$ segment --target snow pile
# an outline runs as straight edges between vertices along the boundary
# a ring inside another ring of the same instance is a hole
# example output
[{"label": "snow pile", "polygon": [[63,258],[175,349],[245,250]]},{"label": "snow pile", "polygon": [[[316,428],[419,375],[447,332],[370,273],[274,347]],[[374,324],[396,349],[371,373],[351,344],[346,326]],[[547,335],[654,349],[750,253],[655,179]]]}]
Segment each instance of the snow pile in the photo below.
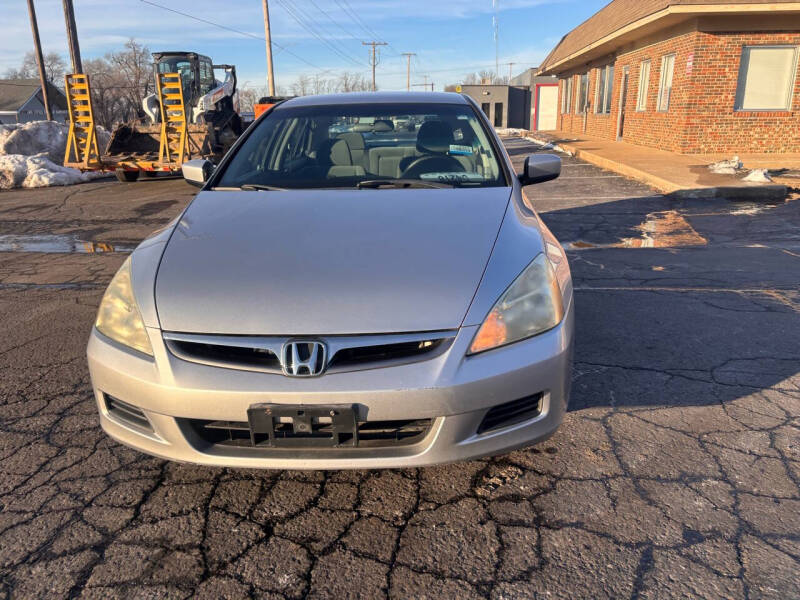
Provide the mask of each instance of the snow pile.
[{"label": "snow pile", "polygon": [[552,150],[559,153],[564,154],[571,157],[573,153],[559,145],[551,142],[546,142],[530,136],[526,136],[524,139],[535,144],[539,146],[541,150]]},{"label": "snow pile", "polygon": [[725,160],[708,165],[708,169],[713,173],[723,175],[736,175],[737,171],[743,168],[743,164],[740,160],[738,156],[734,156],[731,160]]},{"label": "snow pile", "polygon": [[[59,185],[70,185],[89,181],[106,175],[99,172],[82,173],[78,170],[62,167],[69,129],[68,125],[50,121],[36,121],[22,124],[0,125],[0,189],[8,189],[16,187],[42,187]],[[110,133],[101,127],[97,127],[98,146],[102,153],[108,144]]]},{"label": "snow pile", "polygon": [[527,133],[527,131],[522,129],[512,128],[502,128],[496,127],[495,129],[498,135],[502,137],[520,137]]},{"label": "snow pile", "polygon": [[49,159],[46,153],[42,153],[32,156],[27,156],[18,154],[0,155],[0,189],[9,189],[17,187],[24,187],[28,188],[69,185],[86,182],[108,175],[99,171],[82,172],[76,169],[63,167]]},{"label": "snow pile", "polygon": [[45,153],[53,162],[62,162],[66,148],[68,127],[60,123],[52,121],[39,121],[22,124],[6,125],[0,125],[0,154],[11,155],[21,155],[30,156]]},{"label": "snow pile", "polygon": [[770,183],[773,181],[769,174],[767,169],[755,169],[750,171],[750,172],[747,176],[743,178],[743,181],[753,183]]}]

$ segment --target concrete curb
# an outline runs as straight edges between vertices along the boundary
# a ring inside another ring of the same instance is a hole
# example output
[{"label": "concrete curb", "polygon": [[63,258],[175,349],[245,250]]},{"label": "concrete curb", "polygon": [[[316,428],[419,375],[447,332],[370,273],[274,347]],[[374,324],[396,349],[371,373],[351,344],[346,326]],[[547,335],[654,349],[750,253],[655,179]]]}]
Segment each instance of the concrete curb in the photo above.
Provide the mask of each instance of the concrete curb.
[{"label": "concrete curb", "polygon": [[[593,152],[581,149],[567,142],[558,142],[557,148],[566,151],[575,157],[602,168],[644,183],[659,190],[667,196],[676,199],[726,199],[734,201],[773,202],[782,202],[788,197],[790,187],[783,185],[753,185],[692,188],[685,188],[673,182],[655,175],[650,172],[603,157]],[[526,138],[536,143],[547,144],[551,142],[534,137],[534,133],[529,133]]]}]

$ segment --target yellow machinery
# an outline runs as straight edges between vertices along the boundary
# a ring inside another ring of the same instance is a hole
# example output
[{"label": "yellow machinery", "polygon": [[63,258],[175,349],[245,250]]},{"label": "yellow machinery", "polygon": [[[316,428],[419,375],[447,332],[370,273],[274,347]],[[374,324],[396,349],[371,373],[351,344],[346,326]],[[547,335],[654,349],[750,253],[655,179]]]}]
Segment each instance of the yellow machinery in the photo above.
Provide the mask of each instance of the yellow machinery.
[{"label": "yellow machinery", "polygon": [[65,87],[70,124],[64,162],[64,166],[86,170],[101,168],[100,156],[91,100],[89,78],[86,74],[71,74],[65,76]]},{"label": "yellow machinery", "polygon": [[220,155],[212,151],[210,143],[209,126],[204,124],[192,124],[188,122],[181,83],[180,73],[158,73],[156,77],[158,100],[160,108],[161,123],[156,125],[143,125],[138,122],[128,123],[115,129],[106,152],[102,156],[102,163],[106,168],[114,169],[119,181],[135,181],[142,173],[148,176],[154,176],[158,173],[179,173],[183,162],[196,158],[219,159]]},{"label": "yellow machinery", "polygon": [[[70,129],[64,165],[84,170],[114,170],[119,181],[135,181],[140,175],[153,176],[159,173],[178,174],[184,161],[200,158],[218,161],[244,130],[238,112],[235,66],[230,65],[213,65],[209,57],[190,52],[154,52],[155,93],[146,97],[143,102],[144,112],[147,116],[116,127],[106,149],[98,148],[88,75],[70,73],[65,79],[69,107]],[[216,81],[214,69],[225,72],[224,82]]]}]

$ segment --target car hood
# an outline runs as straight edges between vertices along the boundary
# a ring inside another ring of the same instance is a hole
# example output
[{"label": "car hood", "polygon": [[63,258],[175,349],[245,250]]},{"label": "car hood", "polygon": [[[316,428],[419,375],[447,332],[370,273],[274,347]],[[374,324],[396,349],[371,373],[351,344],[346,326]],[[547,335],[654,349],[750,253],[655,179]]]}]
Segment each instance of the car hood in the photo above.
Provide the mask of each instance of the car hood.
[{"label": "car hood", "polygon": [[459,328],[472,301],[493,248],[511,193],[509,188],[464,189],[249,191],[202,191],[184,213],[164,251],[156,280],[156,304],[161,327],[169,331],[239,335],[324,335],[429,331]]}]

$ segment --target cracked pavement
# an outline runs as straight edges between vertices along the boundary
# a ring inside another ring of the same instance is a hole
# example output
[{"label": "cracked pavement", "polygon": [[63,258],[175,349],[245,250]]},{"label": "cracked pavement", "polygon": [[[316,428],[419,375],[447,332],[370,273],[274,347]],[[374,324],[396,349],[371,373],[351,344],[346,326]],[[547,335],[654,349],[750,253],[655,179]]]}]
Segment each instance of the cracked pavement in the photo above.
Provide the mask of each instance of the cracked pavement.
[{"label": "cracked pavement", "polygon": [[[584,241],[587,247],[569,252],[575,280],[577,316],[576,361],[570,411],[557,435],[541,445],[484,460],[417,470],[317,472],[227,470],[168,463],[115,444],[100,431],[83,354],[101,293],[125,254],[0,253],[0,598],[67,597],[90,598],[495,598],[800,598],[800,212],[796,201],[772,207],[713,201],[671,201],[644,186],[567,157],[562,179],[526,189],[531,202],[562,243]],[[0,234],[62,235],[110,243],[134,243],[175,216],[194,193],[184,182],[155,180],[129,184],[104,181],[73,187],[0,193]],[[706,243],[702,245],[646,248],[604,247],[641,233],[649,214],[675,210]],[[513,138],[506,143],[518,167],[535,146]]]}]

